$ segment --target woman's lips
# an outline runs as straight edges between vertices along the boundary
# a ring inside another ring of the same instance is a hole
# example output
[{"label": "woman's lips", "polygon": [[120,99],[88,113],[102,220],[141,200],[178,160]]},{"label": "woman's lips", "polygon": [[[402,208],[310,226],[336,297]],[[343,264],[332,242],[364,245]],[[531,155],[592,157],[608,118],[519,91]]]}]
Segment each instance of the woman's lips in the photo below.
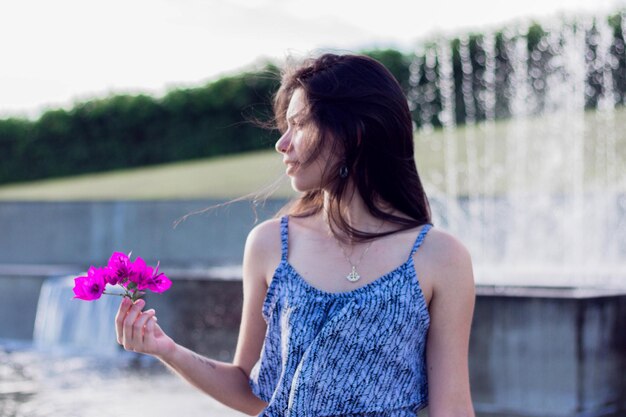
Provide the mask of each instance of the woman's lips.
[{"label": "woman's lips", "polygon": [[286,171],[287,176],[293,173],[297,168],[299,164],[298,162],[292,161],[286,161],[284,162],[287,166]]}]

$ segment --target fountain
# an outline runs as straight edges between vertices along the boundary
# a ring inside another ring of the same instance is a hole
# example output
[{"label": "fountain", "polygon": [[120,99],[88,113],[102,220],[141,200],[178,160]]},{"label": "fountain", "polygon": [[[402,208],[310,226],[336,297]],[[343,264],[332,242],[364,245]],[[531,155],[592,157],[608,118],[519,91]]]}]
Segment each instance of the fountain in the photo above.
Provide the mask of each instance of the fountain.
[{"label": "fountain", "polygon": [[[461,239],[469,247],[474,262],[478,296],[470,345],[470,368],[474,406],[480,416],[626,416],[626,188],[626,134],[622,128],[626,114],[618,106],[626,92],[616,88],[615,78],[626,72],[625,35],[610,27],[605,16],[550,22],[534,46],[529,44],[529,25],[475,37],[473,46],[466,35],[451,43],[448,38],[435,41],[427,50],[420,49],[411,68],[409,101],[420,128],[417,134],[417,161],[427,167],[424,179],[434,207],[434,222]],[[437,131],[432,128],[437,121],[443,129]],[[465,120],[464,127],[457,126],[457,119]],[[626,28],[624,16],[619,27]],[[497,115],[510,116],[498,121]]]},{"label": "fountain", "polygon": [[[447,39],[437,41],[426,51],[419,51],[412,67],[410,101],[421,127],[418,133],[418,160],[441,157],[442,161],[426,171],[425,181],[436,206],[435,222],[449,230],[467,244],[473,254],[477,279],[480,284],[626,288],[626,134],[622,128],[624,115],[616,106],[624,93],[616,90],[613,74],[626,71],[623,36],[614,34],[605,17],[552,22],[535,47],[529,47],[527,40],[528,26],[509,29],[500,34],[487,33],[475,39],[474,56],[470,54],[469,37],[462,37],[455,46]],[[433,119],[441,124],[442,131],[432,131]],[[496,120],[496,114],[509,114],[508,120]],[[585,111],[597,99],[597,111]],[[455,68],[452,56],[460,56],[460,65]],[[457,118],[464,118],[465,126],[457,127]],[[439,92],[439,105],[434,105],[435,91]],[[540,75],[537,62],[543,62]],[[477,112],[483,120],[477,123]]]},{"label": "fountain", "polygon": [[77,353],[87,353],[102,356],[110,356],[115,355],[120,351],[116,341],[115,329],[112,325],[120,302],[118,297],[106,296],[97,302],[83,302],[74,299],[72,290],[74,283],[72,276],[50,277],[43,282],[40,292],[33,337],[36,348],[43,352],[68,354]]}]

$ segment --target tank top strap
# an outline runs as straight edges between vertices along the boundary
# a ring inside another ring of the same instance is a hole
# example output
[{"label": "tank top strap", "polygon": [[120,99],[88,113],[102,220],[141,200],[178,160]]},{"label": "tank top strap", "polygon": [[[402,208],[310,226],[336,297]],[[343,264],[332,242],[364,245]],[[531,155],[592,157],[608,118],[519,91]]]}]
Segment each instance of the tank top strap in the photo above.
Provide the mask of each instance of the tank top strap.
[{"label": "tank top strap", "polygon": [[410,258],[414,255],[421,245],[425,237],[428,232],[433,226],[432,224],[428,223],[426,223],[417,237],[410,253],[409,258]]},{"label": "tank top strap", "polygon": [[280,224],[281,242],[281,259],[286,262],[288,257],[288,215],[286,215],[281,218]]}]

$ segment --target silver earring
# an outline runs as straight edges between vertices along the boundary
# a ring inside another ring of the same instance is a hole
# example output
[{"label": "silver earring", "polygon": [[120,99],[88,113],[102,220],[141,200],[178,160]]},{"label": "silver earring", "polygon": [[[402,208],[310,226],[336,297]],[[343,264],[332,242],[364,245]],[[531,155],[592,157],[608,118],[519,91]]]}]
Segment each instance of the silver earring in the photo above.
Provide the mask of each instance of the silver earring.
[{"label": "silver earring", "polygon": [[349,171],[347,166],[346,165],[342,165],[339,170],[339,174],[340,178],[344,179],[348,177]]}]

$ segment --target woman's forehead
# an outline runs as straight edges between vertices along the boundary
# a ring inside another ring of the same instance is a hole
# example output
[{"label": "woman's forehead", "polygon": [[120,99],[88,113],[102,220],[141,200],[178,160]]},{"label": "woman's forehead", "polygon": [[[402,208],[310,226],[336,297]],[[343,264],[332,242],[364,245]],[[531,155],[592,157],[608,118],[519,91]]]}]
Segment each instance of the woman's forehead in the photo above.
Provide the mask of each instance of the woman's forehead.
[{"label": "woman's forehead", "polygon": [[303,110],[305,106],[304,95],[302,89],[298,87],[293,93],[290,100],[286,114],[287,119],[289,120],[295,117]]}]

